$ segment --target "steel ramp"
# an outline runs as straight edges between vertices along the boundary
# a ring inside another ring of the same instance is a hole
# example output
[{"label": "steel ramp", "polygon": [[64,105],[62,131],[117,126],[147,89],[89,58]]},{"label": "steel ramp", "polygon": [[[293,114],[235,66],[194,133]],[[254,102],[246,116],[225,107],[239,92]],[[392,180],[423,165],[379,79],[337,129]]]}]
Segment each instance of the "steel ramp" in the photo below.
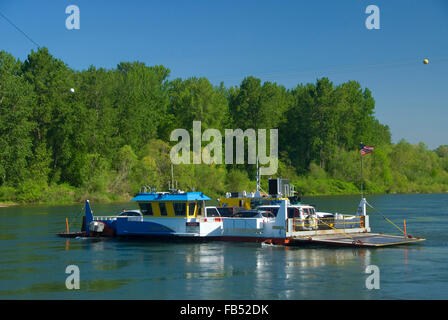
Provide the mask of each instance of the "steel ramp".
[{"label": "steel ramp", "polygon": [[291,239],[290,244],[294,245],[294,244],[298,245],[306,243],[324,244],[340,246],[372,247],[380,247],[413,243],[424,241],[427,239],[409,236],[407,237],[373,233],[361,233],[359,234],[354,234],[349,236],[342,234],[307,236],[309,237],[295,237]]}]

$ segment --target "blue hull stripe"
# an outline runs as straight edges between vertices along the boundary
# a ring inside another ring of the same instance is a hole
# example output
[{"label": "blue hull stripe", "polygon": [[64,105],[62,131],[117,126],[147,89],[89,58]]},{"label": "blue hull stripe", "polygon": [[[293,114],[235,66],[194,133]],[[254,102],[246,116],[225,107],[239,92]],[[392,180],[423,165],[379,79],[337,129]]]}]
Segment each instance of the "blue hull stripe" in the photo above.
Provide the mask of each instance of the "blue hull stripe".
[{"label": "blue hull stripe", "polygon": [[145,221],[129,221],[126,219],[120,219],[120,218],[116,220],[115,225],[116,234],[119,235],[167,235],[175,233],[175,231],[163,225],[157,223]]}]

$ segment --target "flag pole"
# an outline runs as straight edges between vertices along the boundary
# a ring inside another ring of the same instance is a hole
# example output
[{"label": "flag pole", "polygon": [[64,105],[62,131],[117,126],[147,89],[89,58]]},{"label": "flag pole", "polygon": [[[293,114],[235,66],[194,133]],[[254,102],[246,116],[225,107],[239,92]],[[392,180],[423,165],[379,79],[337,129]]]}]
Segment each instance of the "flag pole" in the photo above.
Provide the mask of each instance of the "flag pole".
[{"label": "flag pole", "polygon": [[[363,168],[362,157],[362,153],[360,149],[360,159],[361,167],[360,171],[361,175],[361,193],[362,199],[364,198],[363,193]],[[362,142],[361,141],[360,146],[362,146]]]}]

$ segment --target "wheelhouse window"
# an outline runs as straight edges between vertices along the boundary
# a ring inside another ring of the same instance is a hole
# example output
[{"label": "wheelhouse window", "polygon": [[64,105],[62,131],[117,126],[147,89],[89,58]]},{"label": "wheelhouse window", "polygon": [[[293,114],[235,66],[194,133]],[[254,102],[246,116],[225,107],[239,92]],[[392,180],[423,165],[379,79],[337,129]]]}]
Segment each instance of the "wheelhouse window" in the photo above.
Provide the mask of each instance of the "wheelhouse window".
[{"label": "wheelhouse window", "polygon": [[159,207],[161,216],[167,216],[167,213],[166,204],[162,202],[160,204],[159,202]]},{"label": "wheelhouse window", "polygon": [[175,216],[186,216],[186,203],[175,203],[173,204]]},{"label": "wheelhouse window", "polygon": [[139,206],[141,211],[144,216],[152,216],[153,214],[152,206],[151,203],[139,203]]},{"label": "wheelhouse window", "polygon": [[193,203],[189,203],[188,215],[190,216],[194,216],[195,212],[196,205],[193,201]]},{"label": "wheelhouse window", "polygon": [[203,212],[202,213],[203,209],[202,206],[202,202],[198,202],[197,212],[197,216],[202,216]]}]

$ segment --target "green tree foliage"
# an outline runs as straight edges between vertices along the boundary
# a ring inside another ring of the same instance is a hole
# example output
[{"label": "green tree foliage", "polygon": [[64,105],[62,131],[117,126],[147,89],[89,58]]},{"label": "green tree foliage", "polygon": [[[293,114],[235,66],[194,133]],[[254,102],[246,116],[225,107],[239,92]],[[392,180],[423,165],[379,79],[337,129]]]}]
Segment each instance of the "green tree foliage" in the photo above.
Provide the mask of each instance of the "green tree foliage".
[{"label": "green tree foliage", "polygon": [[0,51],[0,185],[5,184],[16,186],[21,182],[29,178],[30,174],[28,163],[32,157],[32,143],[31,132],[35,128],[35,124],[30,120],[35,97],[31,87],[26,81],[21,71],[21,63],[4,51]]},{"label": "green tree foliage", "polygon": [[231,169],[227,174],[225,181],[226,186],[226,190],[228,190],[228,192],[240,192],[244,190],[252,190],[256,187],[255,186],[250,180],[248,176],[246,171]]},{"label": "green tree foliage", "polygon": [[137,150],[151,139],[156,138],[160,126],[168,105],[168,96],[165,83],[170,71],[162,66],[148,67],[141,63],[133,62],[135,63],[120,63],[117,68],[119,85],[117,96],[116,105],[118,110],[117,139],[123,144],[128,144],[135,150]]},{"label": "green tree foliage", "polygon": [[[245,77],[239,85],[227,88],[222,84],[214,87],[207,78],[169,79],[170,70],[162,66],[148,66],[140,62],[123,62],[109,70],[92,66],[82,71],[72,70],[62,61],[52,56],[45,47],[30,53],[25,61],[21,62],[6,52],[0,50],[0,201],[35,202],[79,201],[86,198],[104,200],[126,199],[140,190],[142,186],[164,190],[172,186],[170,151],[175,142],[169,141],[171,131],[177,127],[191,131],[193,121],[202,121],[202,129],[215,128],[224,133],[224,129],[266,129],[277,128],[279,132],[279,166],[276,176],[289,178],[302,194],[352,194],[361,191],[359,142],[375,146],[375,151],[363,158],[365,192],[448,192],[448,145],[443,145],[432,152],[423,144],[413,145],[403,140],[396,144],[391,143],[390,129],[375,118],[375,102],[371,91],[353,80],[336,85],[327,78],[317,79],[315,83],[301,84],[289,90],[273,82],[264,82],[252,76]],[[183,191],[199,190],[215,198],[229,191],[255,191],[255,165],[185,165],[173,166],[175,184]],[[262,179],[262,187],[267,188],[266,179]]]},{"label": "green tree foliage", "polygon": [[32,115],[31,120],[35,124],[35,129],[33,135],[33,150],[38,154],[42,162],[33,164],[45,172],[47,163],[50,163],[50,177],[57,173],[66,166],[74,151],[71,144],[70,137],[73,131],[72,124],[76,114],[72,104],[69,101],[71,93],[69,89],[73,87],[73,71],[66,66],[62,61],[54,58],[45,47],[36,51],[32,51],[28,58],[23,64],[22,69],[23,75],[30,85],[33,87],[36,98],[35,102],[31,106],[31,110]]},{"label": "green tree foliage", "polygon": [[388,145],[391,139],[389,128],[381,124],[374,117],[374,101],[368,88],[363,91],[358,82],[350,81],[335,87],[327,78],[317,79],[316,84],[300,85],[291,92],[294,101],[292,106],[287,112],[286,121],[280,127],[280,148],[288,153],[293,161],[293,165],[303,173],[307,171],[311,162],[315,162],[325,169],[329,166],[333,155],[341,150],[358,150],[360,143],[362,142],[377,146]]},{"label": "green tree foliage", "polygon": [[170,99],[169,112],[176,120],[173,124],[173,129],[178,128],[191,128],[193,121],[201,121],[203,130],[210,128],[215,128],[220,130],[225,128],[224,124],[227,120],[228,116],[228,103],[225,95],[220,89],[215,87],[205,78],[191,78],[186,80],[176,79],[169,83],[169,93]]},{"label": "green tree foliage", "polygon": [[283,119],[283,112],[287,110],[290,100],[285,88],[274,83],[266,82],[261,86],[261,80],[253,77],[247,77],[241,82],[240,86],[229,90],[229,109],[234,127],[243,129],[252,128],[256,130],[261,128],[263,129],[276,128]]}]

